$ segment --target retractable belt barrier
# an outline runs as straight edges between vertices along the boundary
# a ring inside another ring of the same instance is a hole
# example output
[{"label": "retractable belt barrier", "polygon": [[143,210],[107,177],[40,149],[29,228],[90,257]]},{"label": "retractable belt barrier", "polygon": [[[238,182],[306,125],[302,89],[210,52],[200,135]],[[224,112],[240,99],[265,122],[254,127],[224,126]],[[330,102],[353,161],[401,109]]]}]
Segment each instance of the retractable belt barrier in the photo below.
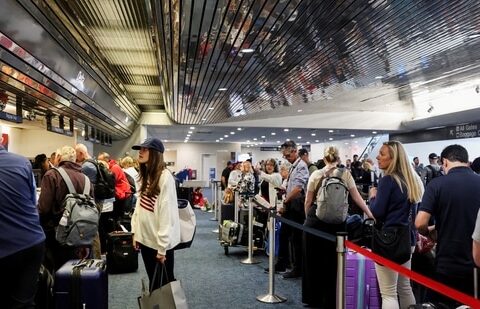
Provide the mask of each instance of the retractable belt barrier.
[{"label": "retractable belt barrier", "polygon": [[[345,247],[357,252],[371,259],[377,263],[389,268],[423,285],[431,289],[455,300],[472,308],[480,308],[480,300],[429,278],[404,267],[357,245],[351,241],[345,240]],[[333,235],[308,227],[280,216],[275,213],[272,213],[276,220],[313,235],[334,242],[342,238],[337,238]],[[337,308],[341,308],[344,306],[339,306],[337,301]],[[337,249],[339,247],[337,243]]]},{"label": "retractable belt barrier", "polygon": [[366,249],[361,247],[350,241],[346,240],[345,243],[347,248],[351,249],[373,260],[378,263],[391,269],[433,290],[451,298],[459,302],[474,308],[480,308],[480,301],[471,296],[424,276],[393,262]]}]

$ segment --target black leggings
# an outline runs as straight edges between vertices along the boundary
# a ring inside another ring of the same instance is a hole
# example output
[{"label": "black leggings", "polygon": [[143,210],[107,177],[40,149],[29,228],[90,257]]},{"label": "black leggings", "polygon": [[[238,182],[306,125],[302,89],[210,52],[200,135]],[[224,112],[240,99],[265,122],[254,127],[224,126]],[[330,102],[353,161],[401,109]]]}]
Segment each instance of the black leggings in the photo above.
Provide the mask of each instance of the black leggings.
[{"label": "black leggings", "polygon": [[[159,262],[156,261],[157,251],[140,243],[140,248],[142,257],[149,279],[149,285],[150,287],[154,275],[155,267]],[[165,263],[166,273],[166,278],[164,272],[163,276],[162,281],[162,286],[172,281],[176,280],[174,276],[174,250],[166,250],[166,259]],[[153,289],[160,288],[160,279],[162,272],[163,267],[159,265],[155,282],[154,281]]]}]

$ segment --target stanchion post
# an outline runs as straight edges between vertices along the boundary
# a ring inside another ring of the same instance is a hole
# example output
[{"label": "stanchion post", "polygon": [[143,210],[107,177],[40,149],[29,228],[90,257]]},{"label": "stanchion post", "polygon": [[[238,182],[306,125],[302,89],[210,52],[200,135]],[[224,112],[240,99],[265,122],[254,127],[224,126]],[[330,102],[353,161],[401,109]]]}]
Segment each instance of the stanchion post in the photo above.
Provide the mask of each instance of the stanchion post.
[{"label": "stanchion post", "polygon": [[339,232],[336,236],[336,241],[337,263],[337,294],[336,309],[345,309],[345,251],[346,253],[345,241],[347,233],[343,232]]},{"label": "stanchion post", "polygon": [[[217,193],[217,189],[215,188],[219,185],[218,184],[217,182],[213,182],[214,186],[214,189],[215,187],[213,194],[214,192],[214,197]],[[212,229],[212,233],[216,233],[220,234],[220,229],[218,225],[217,224],[217,228],[213,230]],[[218,220],[217,217],[217,213],[215,209],[215,213],[214,218],[209,219],[212,221],[216,221]],[[213,203],[212,206],[213,208]]]},{"label": "stanchion post", "polygon": [[234,191],[234,222],[239,222],[239,206],[240,202],[239,193],[238,191]]},{"label": "stanchion post", "polygon": [[261,262],[253,258],[253,209],[252,198],[251,196],[247,196],[248,200],[248,255],[247,259],[242,260],[241,263],[244,264],[256,264]]},{"label": "stanchion post", "polygon": [[[216,197],[217,192],[216,188],[218,185],[216,181],[214,180],[212,180],[212,205],[211,205],[212,207],[207,211],[210,212],[210,213],[215,211],[217,207],[216,201],[217,199],[217,195]],[[217,220],[217,217],[215,212],[214,218],[210,219],[213,220]]]},{"label": "stanchion post", "polygon": [[287,299],[284,297],[275,294],[274,277],[275,271],[274,267],[275,251],[275,216],[276,212],[275,209],[270,209],[270,216],[268,224],[269,224],[269,283],[268,292],[269,293],[257,296],[257,300],[264,303],[278,303],[285,302]]}]

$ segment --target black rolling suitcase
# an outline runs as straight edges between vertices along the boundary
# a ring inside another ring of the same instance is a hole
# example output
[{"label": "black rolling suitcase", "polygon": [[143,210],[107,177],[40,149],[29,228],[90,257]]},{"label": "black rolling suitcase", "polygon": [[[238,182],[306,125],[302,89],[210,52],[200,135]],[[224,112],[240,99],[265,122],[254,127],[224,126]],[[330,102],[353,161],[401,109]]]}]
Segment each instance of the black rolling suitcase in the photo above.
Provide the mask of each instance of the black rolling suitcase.
[{"label": "black rolling suitcase", "polygon": [[137,271],[138,267],[138,251],[136,251],[133,245],[133,234],[129,232],[123,232],[117,231],[108,234],[107,243],[107,268],[109,273],[126,273],[133,272]]},{"label": "black rolling suitcase", "polygon": [[84,308],[95,309],[108,309],[108,276],[106,272],[106,263],[102,260],[86,259],[80,260],[71,260],[66,263],[56,272],[54,288],[55,298],[55,304],[57,309],[63,309],[67,308],[74,309],[80,309]]}]

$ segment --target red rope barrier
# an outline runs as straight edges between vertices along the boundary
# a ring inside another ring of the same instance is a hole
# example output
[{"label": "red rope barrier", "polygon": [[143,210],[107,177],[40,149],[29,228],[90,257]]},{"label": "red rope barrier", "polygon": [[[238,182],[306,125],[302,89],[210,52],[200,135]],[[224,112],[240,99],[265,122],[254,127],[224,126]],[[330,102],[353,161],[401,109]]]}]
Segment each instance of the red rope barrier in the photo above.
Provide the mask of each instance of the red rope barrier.
[{"label": "red rope barrier", "polygon": [[472,308],[476,309],[480,308],[480,300],[476,299],[473,297],[443,284],[435,281],[427,277],[412,271],[383,257],[373,253],[370,251],[355,244],[347,240],[345,242],[346,247],[355,251],[373,260],[378,263],[391,269],[435,291],[443,294],[459,302],[469,306]]}]

